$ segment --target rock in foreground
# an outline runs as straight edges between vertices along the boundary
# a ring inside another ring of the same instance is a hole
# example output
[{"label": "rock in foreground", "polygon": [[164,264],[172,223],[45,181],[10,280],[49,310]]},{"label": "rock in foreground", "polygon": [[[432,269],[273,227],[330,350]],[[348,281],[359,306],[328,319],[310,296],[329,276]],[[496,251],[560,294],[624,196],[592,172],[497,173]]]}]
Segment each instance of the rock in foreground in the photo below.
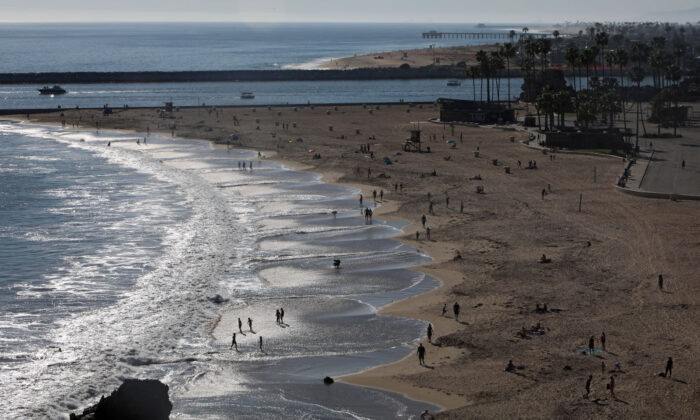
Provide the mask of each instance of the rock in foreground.
[{"label": "rock in foreground", "polygon": [[108,397],[103,396],[97,404],[84,410],[82,414],[70,414],[70,420],[110,420],[114,419],[147,420],[155,420],[168,419],[173,406],[169,400],[168,393],[168,386],[157,380],[126,379],[121,386]]}]

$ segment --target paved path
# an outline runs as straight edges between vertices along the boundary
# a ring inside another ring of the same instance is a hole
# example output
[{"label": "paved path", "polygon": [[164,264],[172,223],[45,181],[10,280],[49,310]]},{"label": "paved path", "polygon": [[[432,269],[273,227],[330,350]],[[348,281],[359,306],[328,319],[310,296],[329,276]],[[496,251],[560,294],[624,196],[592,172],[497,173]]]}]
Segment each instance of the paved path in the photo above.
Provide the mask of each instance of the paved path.
[{"label": "paved path", "polygon": [[[675,139],[640,139],[640,147],[643,153],[639,160],[644,159],[648,154],[650,142],[653,142],[654,155],[652,160],[648,162],[648,167],[643,175],[639,189],[647,191],[700,196],[700,129],[694,128],[686,128],[683,132],[684,137]],[[685,168],[680,165],[684,159],[686,163]]]}]

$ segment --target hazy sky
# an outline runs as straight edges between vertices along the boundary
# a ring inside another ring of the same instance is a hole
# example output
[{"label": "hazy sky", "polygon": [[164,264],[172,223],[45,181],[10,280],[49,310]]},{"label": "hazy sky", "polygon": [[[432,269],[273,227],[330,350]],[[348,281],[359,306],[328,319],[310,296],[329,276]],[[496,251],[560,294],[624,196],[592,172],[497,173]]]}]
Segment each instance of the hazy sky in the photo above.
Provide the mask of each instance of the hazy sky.
[{"label": "hazy sky", "polygon": [[604,21],[639,20],[693,22],[700,20],[700,8],[697,0],[502,0],[494,1],[454,0],[202,0],[0,0],[0,22],[40,22],[153,21],[266,21],[279,22],[304,21],[318,22],[329,21],[358,22],[496,22],[500,23],[586,21]]}]

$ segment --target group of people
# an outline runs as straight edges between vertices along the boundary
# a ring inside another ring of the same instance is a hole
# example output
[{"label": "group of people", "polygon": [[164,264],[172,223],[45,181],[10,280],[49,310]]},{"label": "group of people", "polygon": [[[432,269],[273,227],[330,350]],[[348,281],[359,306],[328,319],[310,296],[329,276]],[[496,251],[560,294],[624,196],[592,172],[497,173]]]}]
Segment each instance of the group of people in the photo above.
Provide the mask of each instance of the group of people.
[{"label": "group of people", "polygon": [[[246,170],[247,169],[246,162],[244,161],[239,161],[238,164],[238,169]],[[249,160],[248,165],[249,169],[252,170],[253,170],[253,162]]]},{"label": "group of people", "polygon": [[[232,340],[231,344],[230,349],[234,349],[234,347],[236,351],[239,351],[237,343],[237,334],[246,335],[242,329],[243,323],[241,319],[242,318],[238,318],[238,333],[234,332],[232,335]],[[253,334],[256,332],[253,329],[253,321],[250,317],[246,320],[249,328],[248,331]],[[262,353],[263,351],[263,340],[262,336],[259,336],[259,348]]]},{"label": "group of people", "polygon": [[[230,349],[234,349],[238,352],[237,334],[246,335],[242,328],[243,328],[243,321],[239,316],[238,321],[238,332],[234,332],[232,335],[232,339]],[[279,325],[286,325],[284,322],[284,308],[276,309],[276,323]],[[249,317],[247,320],[248,330],[246,330],[250,333],[255,334],[255,331],[253,329],[253,320]],[[258,343],[260,352],[264,353],[263,344],[263,337],[259,335]]]}]

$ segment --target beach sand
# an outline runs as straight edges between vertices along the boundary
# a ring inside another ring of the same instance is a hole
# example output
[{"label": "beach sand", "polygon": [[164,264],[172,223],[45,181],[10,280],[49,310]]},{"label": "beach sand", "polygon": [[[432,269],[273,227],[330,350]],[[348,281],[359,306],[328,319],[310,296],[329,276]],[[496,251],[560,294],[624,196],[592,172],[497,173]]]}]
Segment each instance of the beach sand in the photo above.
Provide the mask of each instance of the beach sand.
[{"label": "beach sand", "polygon": [[320,68],[329,69],[383,68],[395,68],[407,63],[410,67],[424,67],[433,65],[444,66],[455,66],[462,61],[468,66],[477,65],[476,54],[480,49],[489,52],[498,50],[496,43],[486,45],[478,45],[416,49],[400,51],[391,51],[345,57],[331,60],[320,65]]},{"label": "beach sand", "polygon": [[[700,418],[700,357],[698,256],[700,252],[700,202],[647,199],[621,193],[613,186],[624,165],[620,159],[557,153],[554,158],[518,143],[527,133],[490,128],[451,127],[425,122],[438,114],[433,105],[397,105],[347,106],[227,108],[212,112],[200,109],[179,110],[161,119],[153,109],[117,110],[108,117],[95,110],[64,110],[67,127],[81,119],[81,128],[106,128],[170,134],[174,124],[176,137],[226,140],[234,131],[240,137],[234,146],[261,150],[266,157],[293,163],[295,168],[323,173],[325,181],[360,186],[368,202],[374,189],[385,192],[378,218],[409,221],[401,240],[430,254],[435,261],[419,269],[442,281],[439,289],[381,308],[383,314],[420,318],[434,325],[433,345],[426,342],[426,368],[419,365],[414,351],[402,361],[341,379],[348,382],[392,390],[445,407],[437,418],[640,418]],[[404,153],[400,147],[410,128],[419,126],[426,145],[433,153]],[[591,356],[581,352],[593,335],[598,349],[603,330],[607,338],[606,351]],[[540,322],[547,333],[522,340],[515,333]],[[60,113],[31,116],[31,122],[60,123]],[[675,360],[673,379],[659,377],[669,356]],[[616,399],[611,399],[605,385],[614,374]],[[590,398],[583,398],[587,375],[593,375]],[[429,241],[419,219],[424,213],[432,233]],[[699,130],[688,128],[685,141],[697,141]],[[375,158],[359,152],[359,145],[369,143]],[[510,359],[521,368],[510,374],[503,370]],[[461,304],[460,321],[453,319],[452,304]],[[551,312],[535,313],[535,303],[547,304]],[[657,287],[658,274],[665,276],[664,291]],[[435,214],[428,214],[430,192]],[[534,159],[539,169],[524,169]],[[544,253],[551,263],[537,262]],[[485,194],[476,194],[476,186],[483,186]],[[382,163],[385,156],[392,160],[391,166]],[[446,317],[440,314],[445,303],[448,309]],[[454,138],[455,148],[444,142]],[[233,126],[233,114],[241,123]],[[463,258],[454,261],[457,250]],[[617,361],[621,368],[611,373]],[[479,174],[483,180],[469,180]]]}]

